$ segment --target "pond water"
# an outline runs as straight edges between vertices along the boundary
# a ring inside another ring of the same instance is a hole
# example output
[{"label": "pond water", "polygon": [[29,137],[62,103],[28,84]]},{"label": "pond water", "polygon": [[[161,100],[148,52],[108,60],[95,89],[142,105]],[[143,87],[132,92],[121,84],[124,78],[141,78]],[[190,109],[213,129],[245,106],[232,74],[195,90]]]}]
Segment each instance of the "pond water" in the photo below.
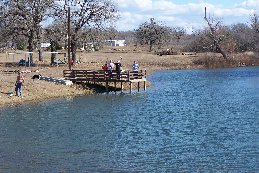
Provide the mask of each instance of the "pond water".
[{"label": "pond water", "polygon": [[243,68],[204,70],[160,71],[153,74],[148,78],[152,83],[152,87],[148,88],[146,92],[107,94],[97,94],[97,95],[55,100],[12,107],[0,108],[0,172],[117,172],[258,172],[259,166],[259,67]]}]

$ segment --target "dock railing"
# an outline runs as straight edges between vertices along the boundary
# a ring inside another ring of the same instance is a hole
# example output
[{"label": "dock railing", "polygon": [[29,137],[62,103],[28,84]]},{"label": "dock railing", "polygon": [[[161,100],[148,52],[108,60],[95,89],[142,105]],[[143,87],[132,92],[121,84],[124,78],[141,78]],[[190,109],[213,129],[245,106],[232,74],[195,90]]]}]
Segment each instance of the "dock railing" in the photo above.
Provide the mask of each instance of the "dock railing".
[{"label": "dock railing", "polygon": [[122,83],[125,82],[130,84],[130,91],[132,88],[132,83],[138,83],[138,91],[139,89],[139,84],[140,82],[144,82],[144,90],[146,90],[146,79],[147,77],[146,70],[141,70],[137,72],[129,71],[123,71],[118,75],[116,71],[108,72],[110,71],[100,70],[63,70],[63,75],[66,80],[70,80],[75,83],[91,82],[96,83],[104,82],[106,83],[106,87],[108,87],[109,82],[114,82],[116,86],[116,82],[120,82],[122,87]]},{"label": "dock railing", "polygon": [[68,80],[70,80],[74,82],[81,82],[85,81],[98,82],[136,82],[143,80],[146,80],[146,70],[141,70],[137,72],[129,71],[124,71],[119,74],[118,76],[116,71],[112,71],[112,73],[109,73],[109,71],[99,70],[64,70],[63,73],[64,78]]}]

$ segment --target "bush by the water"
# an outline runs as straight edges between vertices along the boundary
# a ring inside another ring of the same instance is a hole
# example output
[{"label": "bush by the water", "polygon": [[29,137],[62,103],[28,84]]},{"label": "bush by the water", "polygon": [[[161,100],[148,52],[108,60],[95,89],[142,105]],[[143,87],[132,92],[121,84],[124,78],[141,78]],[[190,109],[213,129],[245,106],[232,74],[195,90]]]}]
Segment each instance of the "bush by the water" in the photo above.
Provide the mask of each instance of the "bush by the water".
[{"label": "bush by the water", "polygon": [[257,54],[250,55],[245,53],[241,53],[243,54],[238,54],[231,56],[230,56],[226,59],[220,56],[216,56],[206,55],[193,60],[193,63],[197,65],[201,65],[205,67],[206,68],[219,68],[230,67],[249,66],[258,66],[259,64],[259,58]]}]

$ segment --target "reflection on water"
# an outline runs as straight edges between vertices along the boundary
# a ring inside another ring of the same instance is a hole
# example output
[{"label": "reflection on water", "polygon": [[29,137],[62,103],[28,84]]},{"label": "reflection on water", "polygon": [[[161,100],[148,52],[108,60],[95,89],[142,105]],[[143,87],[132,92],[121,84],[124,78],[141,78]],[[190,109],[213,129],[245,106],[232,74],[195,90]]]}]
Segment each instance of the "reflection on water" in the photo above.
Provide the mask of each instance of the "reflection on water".
[{"label": "reflection on water", "polygon": [[259,68],[241,68],[237,69],[179,71],[163,71],[153,74],[149,79],[154,84],[146,92],[130,94],[105,94],[69,99],[56,100],[34,104],[7,108],[1,110],[0,121],[0,172],[255,172],[259,170],[258,160],[259,156],[259,117]]}]

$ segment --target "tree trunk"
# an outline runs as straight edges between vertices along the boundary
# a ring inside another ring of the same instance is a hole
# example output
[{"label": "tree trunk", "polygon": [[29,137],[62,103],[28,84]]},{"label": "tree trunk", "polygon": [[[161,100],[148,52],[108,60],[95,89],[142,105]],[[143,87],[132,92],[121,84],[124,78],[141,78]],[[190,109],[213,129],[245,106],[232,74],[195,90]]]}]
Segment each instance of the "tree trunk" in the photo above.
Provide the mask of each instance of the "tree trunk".
[{"label": "tree trunk", "polygon": [[76,34],[73,34],[71,40],[71,45],[72,59],[73,63],[76,63],[76,55],[77,45],[77,41]]},{"label": "tree trunk", "polygon": [[[56,52],[56,42],[55,41],[51,41],[51,47],[50,45],[51,51],[52,52]],[[51,56],[51,65],[52,65],[56,62],[54,62],[56,58],[56,54],[54,53],[52,53]]]},{"label": "tree trunk", "polygon": [[41,48],[38,49],[39,57],[39,61],[43,61],[42,50]]},{"label": "tree trunk", "polygon": [[36,34],[38,43],[37,45],[38,45],[39,61],[43,61],[42,51],[41,44],[42,37],[41,33],[41,29],[39,25],[37,25],[37,33],[36,31],[37,36]]},{"label": "tree trunk", "polygon": [[226,58],[227,60],[227,55],[223,49],[221,47],[219,43],[216,39],[217,38],[216,27],[213,27],[213,26],[209,21],[207,18],[206,10],[206,6],[205,8],[205,15],[204,19],[205,19],[211,31],[212,36],[213,38],[214,46],[216,47],[216,51],[220,53],[221,53],[225,60]]},{"label": "tree trunk", "polygon": [[149,43],[149,52],[151,52],[153,47],[153,43],[154,44],[152,40],[150,40]]},{"label": "tree trunk", "polygon": [[[31,30],[30,29],[30,34],[28,40],[28,51],[31,52],[33,52],[33,37],[34,39],[33,35],[33,31]],[[33,54],[31,53],[29,55],[30,63],[33,63]]]},{"label": "tree trunk", "polygon": [[153,51],[152,50],[152,44],[150,44],[149,47],[149,52]]},{"label": "tree trunk", "polygon": [[221,50],[223,49],[221,48],[216,45],[216,51],[220,53],[221,53],[225,60],[226,58],[227,60],[227,56],[225,52],[226,51]]}]

